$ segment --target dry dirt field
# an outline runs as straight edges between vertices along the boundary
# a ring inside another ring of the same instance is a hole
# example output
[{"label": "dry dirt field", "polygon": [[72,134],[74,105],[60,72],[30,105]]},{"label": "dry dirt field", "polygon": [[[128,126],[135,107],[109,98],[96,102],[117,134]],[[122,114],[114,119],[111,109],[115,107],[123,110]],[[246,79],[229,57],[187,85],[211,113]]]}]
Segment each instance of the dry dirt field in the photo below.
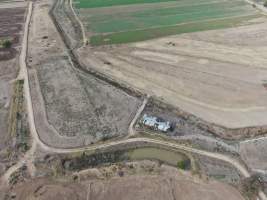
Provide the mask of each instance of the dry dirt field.
[{"label": "dry dirt field", "polygon": [[26,2],[18,1],[19,2],[11,3],[6,3],[0,2],[0,42],[1,40],[10,39],[12,42],[12,48],[1,48],[0,46],[0,61],[6,60],[10,60],[16,56],[16,49],[18,50],[20,44],[20,40],[24,21],[25,17],[25,13],[27,9],[26,5],[28,4]]},{"label": "dry dirt field", "polygon": [[[36,199],[43,200],[49,199],[54,200],[60,199],[63,197],[67,200],[84,200],[88,199],[101,200],[107,199],[112,200],[122,199],[133,200],[163,200],[161,199],[170,200],[176,199],[177,200],[224,200],[222,199],[240,200],[244,199],[236,189],[226,184],[211,180],[207,181],[198,178],[187,172],[179,171],[175,168],[163,166],[157,168],[157,172],[144,172],[144,167],[142,170],[144,174],[128,175],[123,175],[123,178],[116,174],[116,175],[107,179],[106,178],[96,179],[96,177],[101,177],[101,173],[99,169],[90,169],[79,174],[80,181],[78,182],[50,179],[37,179],[17,186],[8,194],[13,194],[16,200]],[[108,173],[108,168],[104,171]]]},{"label": "dry dirt field", "polygon": [[77,69],[70,60],[66,52],[66,49],[54,24],[48,13],[51,7],[52,1],[35,2],[35,4],[30,32],[28,64],[32,99],[37,130],[42,140],[49,145],[60,147],[72,147],[86,145],[96,142],[103,139],[107,139],[116,136],[123,136],[127,134],[128,127],[141,101],[137,98],[103,81],[82,72]]},{"label": "dry dirt field", "polygon": [[11,107],[11,101],[13,93],[13,81],[16,77],[19,69],[18,62],[18,57],[20,49],[20,41],[23,30],[24,17],[26,16],[27,8],[27,3],[21,1],[10,3],[0,2],[0,41],[4,39],[8,39],[12,40],[12,44],[11,48],[3,49],[5,48],[0,47],[0,175],[4,169],[4,165],[10,161],[6,156],[6,152],[8,147],[12,148],[14,149],[11,138],[11,136],[8,131],[9,125],[9,114]]},{"label": "dry dirt field", "polygon": [[179,35],[125,45],[115,46],[105,46],[97,48],[82,48],[78,50],[79,57],[84,65],[99,71],[119,81],[165,101],[209,122],[230,128],[236,128],[256,126],[262,126],[267,124],[267,92],[264,86],[267,79],[267,70],[266,72],[267,60],[266,51],[267,37],[266,33],[267,29],[266,18],[263,17],[244,23],[243,26],[221,30],[217,30]]},{"label": "dry dirt field", "polygon": [[13,40],[13,44],[11,48],[5,49],[0,46],[0,114],[0,137],[4,135],[5,132],[7,132],[7,115],[11,93],[11,86],[10,81],[15,78],[17,71],[18,73],[17,58],[17,51],[20,49],[19,44],[23,26],[25,13],[27,8],[27,3],[23,2],[14,3],[11,5],[3,3],[0,2],[0,40],[4,39],[9,38]]},{"label": "dry dirt field", "polygon": [[267,139],[265,138],[263,138],[259,140],[254,140],[246,142],[241,142],[240,147],[240,153],[241,157],[245,162],[248,166],[256,172],[264,172],[264,176],[266,176],[267,166],[267,161],[266,163],[267,157]]}]

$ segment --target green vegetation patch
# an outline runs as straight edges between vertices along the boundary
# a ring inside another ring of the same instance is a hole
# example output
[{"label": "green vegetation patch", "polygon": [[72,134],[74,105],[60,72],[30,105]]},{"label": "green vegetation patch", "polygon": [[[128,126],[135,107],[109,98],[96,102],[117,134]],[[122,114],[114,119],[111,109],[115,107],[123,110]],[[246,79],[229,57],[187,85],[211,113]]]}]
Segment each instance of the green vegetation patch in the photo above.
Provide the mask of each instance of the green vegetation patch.
[{"label": "green vegetation patch", "polygon": [[222,180],[226,178],[226,175],[222,174],[215,174],[217,175],[212,175],[212,177],[218,180]]},{"label": "green vegetation patch", "polygon": [[0,47],[5,48],[10,48],[12,45],[12,41],[9,39],[2,39],[4,40],[0,40]]},{"label": "green vegetation patch", "polygon": [[26,152],[29,148],[29,136],[30,138],[27,121],[27,116],[25,115],[24,106],[24,97],[23,92],[24,84],[24,80],[19,80],[14,83],[13,90],[13,94],[11,102],[9,118],[9,128],[8,130],[11,137],[16,138],[16,147],[22,151],[22,152]]},{"label": "green vegetation patch", "polygon": [[173,26],[169,26],[142,30],[137,30],[124,32],[112,33],[104,35],[96,35],[91,37],[90,40],[91,45],[95,46],[113,44],[117,44],[133,42],[142,41],[146,40],[165,36],[170,35],[193,32],[209,30],[220,29],[238,26],[242,24],[248,20],[256,18],[261,16],[257,14],[255,15],[237,17],[229,19],[221,19],[206,21],[194,22],[186,24],[181,24]]},{"label": "green vegetation patch", "polygon": [[[132,0],[76,0],[75,5],[79,16],[91,36],[90,41],[92,46],[111,44],[116,44],[140,41],[170,35],[192,32],[216,29],[232,27],[237,26],[248,20],[261,16],[257,9],[254,8],[243,0],[223,0],[225,1],[216,0]],[[125,5],[123,8],[118,5]],[[150,4],[143,4],[145,3],[152,3]]]},{"label": "green vegetation patch", "polygon": [[77,8],[90,8],[105,7],[121,5],[137,4],[150,3],[168,2],[171,1],[178,1],[176,0],[77,0],[75,1],[74,1],[76,9]]},{"label": "green vegetation patch", "polygon": [[[133,148],[122,150],[109,151],[107,152],[83,153],[80,155],[75,156],[67,157],[62,160],[62,165],[64,169],[69,170],[80,170],[85,169],[89,167],[95,167],[99,165],[122,162],[124,161],[147,160],[156,160],[170,165],[179,167],[181,169],[190,169],[190,159],[184,153],[153,147],[140,147],[138,148]],[[182,167],[177,166],[177,163],[182,163]]]},{"label": "green vegetation patch", "polygon": [[224,2],[213,4],[190,5],[184,6],[175,6],[173,7],[156,9],[123,13],[105,14],[97,14],[90,17],[86,17],[83,21],[89,22],[87,26],[87,29],[96,34],[102,33],[121,32],[125,31],[145,29],[158,27],[162,27],[192,22],[199,21],[229,17],[235,17],[239,15],[243,15],[247,13],[248,7],[244,6],[244,2],[236,1],[232,2]]},{"label": "green vegetation patch", "polygon": [[22,113],[23,111],[23,88],[24,82],[23,80],[19,80],[15,82],[13,88],[14,94],[13,94],[10,108],[9,125],[9,133],[11,136],[15,136],[15,135],[20,133],[21,130],[18,130],[19,126],[20,127],[18,123],[20,122]]}]

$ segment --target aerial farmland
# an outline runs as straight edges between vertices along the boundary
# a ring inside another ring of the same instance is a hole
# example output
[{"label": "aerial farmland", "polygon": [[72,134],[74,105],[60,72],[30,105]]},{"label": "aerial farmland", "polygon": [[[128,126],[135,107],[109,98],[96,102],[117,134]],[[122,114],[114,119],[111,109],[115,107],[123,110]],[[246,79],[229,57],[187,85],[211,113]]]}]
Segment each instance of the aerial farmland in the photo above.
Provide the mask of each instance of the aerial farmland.
[{"label": "aerial farmland", "polygon": [[[74,6],[84,26],[89,45],[88,47],[77,50],[79,58],[87,69],[93,69],[141,91],[214,124],[236,130],[240,134],[233,134],[238,138],[242,137],[239,128],[260,126],[264,131],[267,123],[264,117],[267,111],[266,103],[267,97],[265,83],[267,79],[266,66],[267,62],[265,53],[267,38],[265,33],[266,29],[266,16],[252,5],[240,0],[228,1],[215,1],[211,0],[199,1],[192,0],[188,1],[153,1],[145,2],[136,1],[130,3],[113,0],[105,5],[106,1],[74,1]],[[259,134],[265,132],[256,130],[251,132]]]},{"label": "aerial farmland", "polygon": [[61,0],[15,1],[0,0],[0,165],[0,200],[19,199],[23,200],[34,199],[52,200],[67,199],[84,199],[171,200],[175,199],[206,200],[266,200],[267,190],[267,135],[267,0],[192,0]]}]

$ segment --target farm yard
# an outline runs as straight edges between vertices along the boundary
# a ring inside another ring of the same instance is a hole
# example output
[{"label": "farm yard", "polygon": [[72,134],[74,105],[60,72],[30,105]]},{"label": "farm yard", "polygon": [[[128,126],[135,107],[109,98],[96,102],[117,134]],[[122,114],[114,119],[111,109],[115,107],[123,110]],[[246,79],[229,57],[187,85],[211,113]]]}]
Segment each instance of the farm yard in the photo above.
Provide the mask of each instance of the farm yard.
[{"label": "farm yard", "polygon": [[170,35],[207,30],[224,28],[237,26],[243,24],[249,20],[259,17],[260,13],[250,5],[242,0],[225,0],[221,1],[215,0],[165,0],[140,0],[130,1],[112,0],[108,1],[100,0],[95,1],[89,0],[74,0],[74,7],[85,27],[88,32],[87,36],[90,37],[90,44],[94,46],[109,44],[116,44],[140,41]]}]

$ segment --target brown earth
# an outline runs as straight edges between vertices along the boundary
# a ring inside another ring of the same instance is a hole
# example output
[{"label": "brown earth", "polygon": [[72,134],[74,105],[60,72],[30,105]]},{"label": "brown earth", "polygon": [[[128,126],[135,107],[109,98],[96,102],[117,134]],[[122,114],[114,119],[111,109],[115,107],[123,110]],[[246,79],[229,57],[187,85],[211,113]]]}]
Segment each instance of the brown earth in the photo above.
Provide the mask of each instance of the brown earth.
[{"label": "brown earth", "polygon": [[[148,175],[131,175],[122,177],[118,176],[103,180],[88,178],[79,182],[68,181],[64,180],[46,179],[36,179],[16,186],[9,194],[13,194],[17,200],[35,199],[44,200],[48,199],[53,200],[63,199],[70,200],[88,200],[92,199],[97,200],[116,199],[139,200],[163,200],[161,199],[170,200],[176,199],[177,200],[225,200],[223,199],[239,200],[243,199],[240,193],[234,188],[226,184],[215,181],[205,181],[194,176],[187,172],[179,171],[173,167],[162,166],[160,174]],[[90,174],[94,173],[99,174],[99,172],[91,170]]]}]

